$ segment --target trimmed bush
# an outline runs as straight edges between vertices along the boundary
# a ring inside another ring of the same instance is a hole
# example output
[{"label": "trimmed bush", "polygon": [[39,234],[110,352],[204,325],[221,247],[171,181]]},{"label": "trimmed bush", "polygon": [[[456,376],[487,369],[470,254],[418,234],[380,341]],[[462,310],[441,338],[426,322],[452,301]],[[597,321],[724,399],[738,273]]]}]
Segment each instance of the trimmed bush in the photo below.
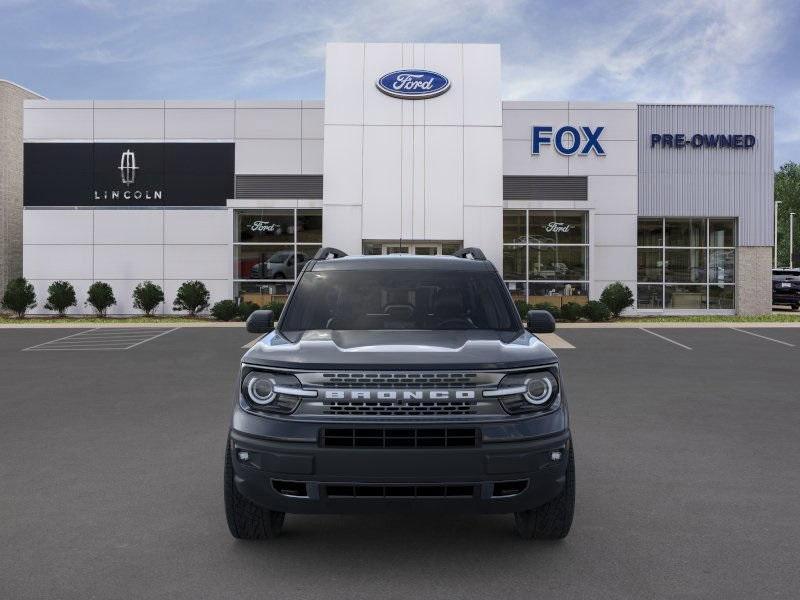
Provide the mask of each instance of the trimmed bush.
[{"label": "trimmed bush", "polygon": [[611,316],[611,312],[607,306],[603,302],[592,300],[590,300],[584,308],[584,316],[592,322],[601,322],[610,320]]},{"label": "trimmed bush", "polygon": [[531,306],[530,308],[534,310],[544,310],[550,313],[557,320],[561,318],[561,312],[560,308],[550,303],[538,303]]},{"label": "trimmed bush", "polygon": [[150,281],[146,281],[137,285],[132,294],[134,307],[144,312],[146,316],[152,316],[153,311],[164,301],[165,297],[162,288]]},{"label": "trimmed bush", "polygon": [[523,300],[515,300],[514,304],[523,322],[525,322],[527,318],[527,312],[531,309],[531,305],[527,302]]},{"label": "trimmed bush", "polygon": [[92,306],[100,317],[106,317],[107,309],[116,304],[116,300],[114,296],[113,291],[110,285],[104,282],[94,282],[88,289],[87,299],[86,303]]},{"label": "trimmed bush", "polygon": [[33,285],[27,282],[26,278],[17,278],[10,281],[7,286],[0,303],[2,307],[15,313],[21,319],[25,317],[25,313],[36,306],[36,295]]},{"label": "trimmed bush", "polygon": [[209,306],[210,294],[204,283],[196,280],[184,282],[178,289],[173,305],[173,311],[188,311],[191,317],[204,310]]},{"label": "trimmed bush", "polygon": [[48,298],[44,309],[57,311],[59,317],[64,317],[68,308],[77,305],[76,295],[74,287],[68,281],[55,281],[48,286]]},{"label": "trimmed bush", "polygon": [[263,306],[262,309],[269,310],[273,311],[274,321],[278,321],[285,305],[285,303],[277,300],[273,300]]},{"label": "trimmed bush", "polygon": [[600,297],[600,301],[607,306],[615,318],[619,316],[622,311],[634,304],[634,297],[632,291],[626,286],[620,282],[616,282],[607,286],[603,291]]},{"label": "trimmed bush", "polygon": [[237,311],[239,317],[242,321],[246,321],[247,319],[254,311],[259,309],[258,304],[248,301],[244,301],[239,304]]},{"label": "trimmed bush", "polygon": [[574,302],[567,302],[561,306],[561,318],[569,322],[574,322],[580,319],[584,313],[584,309],[582,305]]},{"label": "trimmed bush", "polygon": [[222,321],[232,321],[237,315],[237,308],[236,303],[232,300],[223,300],[216,303],[211,307],[210,312],[213,318]]}]

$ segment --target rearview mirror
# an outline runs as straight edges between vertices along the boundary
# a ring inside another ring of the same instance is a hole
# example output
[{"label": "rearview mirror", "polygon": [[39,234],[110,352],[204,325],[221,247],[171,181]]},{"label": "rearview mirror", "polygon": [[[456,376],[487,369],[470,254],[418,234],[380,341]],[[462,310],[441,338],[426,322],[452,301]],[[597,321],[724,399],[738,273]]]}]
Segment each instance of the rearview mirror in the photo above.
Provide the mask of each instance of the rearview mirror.
[{"label": "rearview mirror", "polygon": [[556,328],[556,323],[552,314],[545,310],[530,310],[527,314],[527,330],[532,333],[553,333]]},{"label": "rearview mirror", "polygon": [[259,334],[267,333],[273,329],[274,321],[273,311],[269,310],[256,310],[251,313],[246,322],[246,328],[248,332]]}]

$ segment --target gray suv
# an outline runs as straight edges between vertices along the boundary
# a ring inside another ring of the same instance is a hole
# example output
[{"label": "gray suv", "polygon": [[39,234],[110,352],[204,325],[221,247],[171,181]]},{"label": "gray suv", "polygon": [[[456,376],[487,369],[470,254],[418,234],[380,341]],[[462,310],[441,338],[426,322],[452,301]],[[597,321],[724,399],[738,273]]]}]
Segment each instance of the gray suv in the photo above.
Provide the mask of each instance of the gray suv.
[{"label": "gray suv", "polygon": [[274,538],[281,532],[286,513],[327,514],[400,510],[514,514],[517,532],[524,538],[560,539],[570,531],[575,499],[575,466],[566,399],[557,356],[534,334],[553,332],[556,324],[548,312],[530,311],[524,326],[499,273],[478,248],[467,248],[450,257],[401,255],[348,257],[334,248],[323,248],[303,267],[278,324],[270,311],[255,311],[247,321],[248,332],[266,334],[242,358],[225,458],[224,491],[227,522],[233,537],[247,539]]}]

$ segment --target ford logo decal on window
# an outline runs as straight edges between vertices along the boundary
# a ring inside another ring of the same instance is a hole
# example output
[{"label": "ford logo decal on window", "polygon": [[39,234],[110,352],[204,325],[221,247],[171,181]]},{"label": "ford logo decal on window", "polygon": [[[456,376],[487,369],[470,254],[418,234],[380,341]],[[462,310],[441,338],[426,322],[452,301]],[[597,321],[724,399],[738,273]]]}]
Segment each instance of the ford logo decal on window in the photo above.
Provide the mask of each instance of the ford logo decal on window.
[{"label": "ford logo decal on window", "polygon": [[377,88],[385,94],[402,99],[424,99],[436,97],[446,92],[450,86],[450,81],[442,74],[428,70],[406,69],[385,74],[376,81]]}]

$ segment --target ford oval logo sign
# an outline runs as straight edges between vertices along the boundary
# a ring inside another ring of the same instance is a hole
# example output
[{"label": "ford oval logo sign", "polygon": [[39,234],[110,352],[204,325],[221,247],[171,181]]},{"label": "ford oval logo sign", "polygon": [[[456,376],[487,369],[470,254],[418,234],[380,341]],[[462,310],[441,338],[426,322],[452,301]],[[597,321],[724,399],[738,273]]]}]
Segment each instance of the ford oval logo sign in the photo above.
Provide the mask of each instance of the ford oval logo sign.
[{"label": "ford oval logo sign", "polygon": [[447,77],[439,73],[426,70],[408,69],[395,71],[382,76],[377,80],[376,85],[381,92],[394,97],[405,99],[424,99],[436,97],[446,92],[450,86],[450,82]]}]

